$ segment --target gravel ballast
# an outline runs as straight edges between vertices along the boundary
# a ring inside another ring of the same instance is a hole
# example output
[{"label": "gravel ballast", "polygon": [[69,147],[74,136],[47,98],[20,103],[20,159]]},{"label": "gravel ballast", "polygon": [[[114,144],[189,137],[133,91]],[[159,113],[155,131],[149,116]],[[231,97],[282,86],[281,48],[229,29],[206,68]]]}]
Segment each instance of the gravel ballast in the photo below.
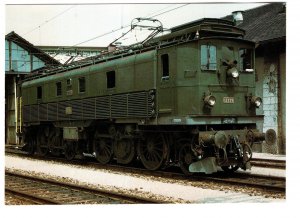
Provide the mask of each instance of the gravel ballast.
[{"label": "gravel ballast", "polygon": [[207,187],[196,187],[187,183],[186,184],[178,183],[172,183],[169,181],[154,179],[148,176],[139,177],[130,175],[130,173],[123,174],[121,173],[116,173],[109,170],[99,169],[93,169],[83,166],[76,166],[69,164],[63,164],[52,161],[44,161],[7,155],[5,158],[5,166],[7,171],[15,171],[20,173],[33,175],[45,178],[60,180],[101,189],[111,190],[135,195],[163,200],[167,202],[182,203],[204,203],[237,202],[281,202],[285,200],[283,199],[265,198],[264,196],[252,196],[248,194],[240,192],[236,192],[231,190],[212,190]]}]

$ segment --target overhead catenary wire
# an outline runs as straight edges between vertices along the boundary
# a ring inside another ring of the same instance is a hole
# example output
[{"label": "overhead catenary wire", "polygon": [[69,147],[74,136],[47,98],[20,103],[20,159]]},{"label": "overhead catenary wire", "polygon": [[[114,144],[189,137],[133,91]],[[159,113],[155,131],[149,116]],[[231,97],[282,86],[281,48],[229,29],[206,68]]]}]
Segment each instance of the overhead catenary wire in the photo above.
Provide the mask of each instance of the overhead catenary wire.
[{"label": "overhead catenary wire", "polygon": [[[107,32],[102,34],[89,39],[78,43],[72,46],[68,47],[69,48],[70,48],[86,43],[94,40],[105,36],[111,34],[115,32],[131,26],[131,24],[130,24],[123,26],[117,29],[111,30],[113,31]],[[190,4],[188,3],[186,4],[184,4],[172,9],[162,12],[158,14],[153,15],[149,17],[146,18],[153,18],[170,12],[186,6]]]},{"label": "overhead catenary wire", "polygon": [[[85,43],[96,39],[110,34],[123,29],[131,26],[131,24],[130,24],[123,26],[122,24],[121,28],[116,29],[106,33],[100,35],[76,44],[72,46],[66,46],[66,48],[72,48]],[[184,4],[175,8],[169,9],[171,10],[164,11],[163,10],[164,10],[171,7],[171,6],[166,7],[157,11],[158,12],[150,13],[147,18],[153,18],[161,15],[178,9],[186,6],[190,4]],[[25,35],[28,34],[41,27],[41,26],[46,24],[58,17],[75,7],[77,5],[74,5],[65,10],[55,16],[44,22],[37,27],[27,32]],[[58,55],[60,52],[61,51],[58,51]],[[34,53],[37,54],[39,53]],[[43,54],[42,52],[41,54]]]},{"label": "overhead catenary wire", "polygon": [[77,6],[78,5],[74,5],[72,6],[56,15],[48,20],[45,21],[36,27],[32,29],[24,34],[23,34],[24,36],[38,29],[42,26],[49,23],[50,22],[60,16],[67,12],[73,8]]}]

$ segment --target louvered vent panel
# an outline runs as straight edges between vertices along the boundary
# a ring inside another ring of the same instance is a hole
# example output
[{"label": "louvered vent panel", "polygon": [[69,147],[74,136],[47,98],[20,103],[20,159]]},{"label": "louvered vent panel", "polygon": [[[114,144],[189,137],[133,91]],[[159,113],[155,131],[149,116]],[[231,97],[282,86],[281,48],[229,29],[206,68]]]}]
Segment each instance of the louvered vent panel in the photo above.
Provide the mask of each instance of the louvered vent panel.
[{"label": "louvered vent panel", "polygon": [[95,119],[95,110],[96,104],[95,106],[96,101],[95,103],[95,98],[89,98],[91,99],[86,99],[82,100],[83,109],[83,113],[84,119]]},{"label": "louvered vent panel", "polygon": [[31,110],[30,111],[31,117],[30,121],[33,122],[37,122],[38,120],[38,105],[31,105]]},{"label": "louvered vent panel", "polygon": [[47,104],[40,104],[39,107],[39,121],[47,121]]},{"label": "louvered vent panel", "polygon": [[72,107],[72,114],[70,115],[66,115],[69,116],[71,120],[81,120],[83,119],[82,114],[82,100],[72,100],[74,101],[69,101],[68,104],[69,107]]},{"label": "louvered vent panel", "polygon": [[96,98],[96,119],[105,119],[110,117],[110,107],[109,96],[105,96],[107,97],[100,97]]},{"label": "louvered vent panel", "polygon": [[131,117],[146,117],[147,115],[147,93],[145,92],[140,92],[138,93],[130,93],[128,96],[128,116]]},{"label": "louvered vent panel", "polygon": [[111,96],[111,117],[114,118],[122,118],[127,117],[127,94],[122,94],[124,95],[115,95]]},{"label": "louvered vent panel", "polygon": [[57,119],[57,103],[48,103],[48,121],[56,121]]},{"label": "louvered vent panel", "polygon": [[58,120],[68,120],[70,119],[70,115],[66,115],[66,107],[67,107],[70,105],[66,102],[59,102],[58,105]]}]

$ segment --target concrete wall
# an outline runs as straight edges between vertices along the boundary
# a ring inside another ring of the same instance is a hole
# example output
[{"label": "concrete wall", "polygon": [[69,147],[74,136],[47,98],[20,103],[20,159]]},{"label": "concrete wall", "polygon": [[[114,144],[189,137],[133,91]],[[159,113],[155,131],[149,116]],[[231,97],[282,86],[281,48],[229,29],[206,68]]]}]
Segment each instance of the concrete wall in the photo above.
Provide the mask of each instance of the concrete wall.
[{"label": "concrete wall", "polygon": [[285,71],[286,62],[285,43],[275,44],[269,44],[262,46],[257,50],[256,63],[256,84],[257,88],[256,93],[257,96],[261,96],[263,100],[263,107],[258,109],[257,110],[257,114],[264,114],[264,121],[262,126],[257,127],[264,132],[271,128],[275,130],[277,134],[277,141],[275,146],[270,146],[264,143],[260,145],[256,145],[254,150],[258,152],[263,152],[277,154],[285,154],[285,136],[286,122],[285,117],[286,109],[285,111],[286,97],[286,69]]},{"label": "concrete wall", "polygon": [[5,109],[5,121],[6,139],[6,143],[11,144],[15,144],[17,143],[16,138],[16,131],[15,112],[15,96],[14,87],[15,89],[14,80],[14,76],[8,75],[6,75],[5,78],[5,104],[6,102]]},{"label": "concrete wall", "polygon": [[278,125],[280,130],[281,130],[280,135],[281,136],[280,140],[279,153],[281,154],[285,154],[286,152],[286,53],[284,52],[282,53],[281,53],[279,58],[280,62],[279,71],[280,69],[280,90],[279,88],[280,94],[280,105],[279,103],[280,111],[279,121]]}]

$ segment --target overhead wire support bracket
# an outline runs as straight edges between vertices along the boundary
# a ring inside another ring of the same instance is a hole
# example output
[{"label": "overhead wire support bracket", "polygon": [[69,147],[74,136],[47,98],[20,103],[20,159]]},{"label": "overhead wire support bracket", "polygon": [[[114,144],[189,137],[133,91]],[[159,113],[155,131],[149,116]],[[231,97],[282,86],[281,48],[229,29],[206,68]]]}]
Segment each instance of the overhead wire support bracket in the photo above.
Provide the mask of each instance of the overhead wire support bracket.
[{"label": "overhead wire support bracket", "polygon": [[[134,18],[131,22],[130,28],[127,32],[122,34],[119,38],[116,39],[108,45],[112,45],[115,43],[120,39],[136,28],[146,29],[150,31],[153,31],[147,36],[148,37],[141,42],[142,46],[144,44],[158,34],[158,33],[163,32],[163,26],[161,22],[159,20],[151,18],[144,18],[138,17],[140,18]],[[158,25],[141,25],[137,23],[143,22],[143,21],[156,23]]]},{"label": "overhead wire support bracket", "polygon": [[[140,18],[134,18],[131,23],[131,30],[135,29],[137,27],[141,27],[139,28],[146,29],[154,31],[148,35],[148,37],[141,42],[142,45],[146,43],[148,41],[155,37],[158,33],[163,32],[163,25],[159,20],[151,18],[144,18],[138,17]],[[138,23],[142,22],[143,21],[149,21],[157,24],[158,22],[158,25],[139,25]],[[134,23],[135,20],[137,20],[137,23]]]}]

